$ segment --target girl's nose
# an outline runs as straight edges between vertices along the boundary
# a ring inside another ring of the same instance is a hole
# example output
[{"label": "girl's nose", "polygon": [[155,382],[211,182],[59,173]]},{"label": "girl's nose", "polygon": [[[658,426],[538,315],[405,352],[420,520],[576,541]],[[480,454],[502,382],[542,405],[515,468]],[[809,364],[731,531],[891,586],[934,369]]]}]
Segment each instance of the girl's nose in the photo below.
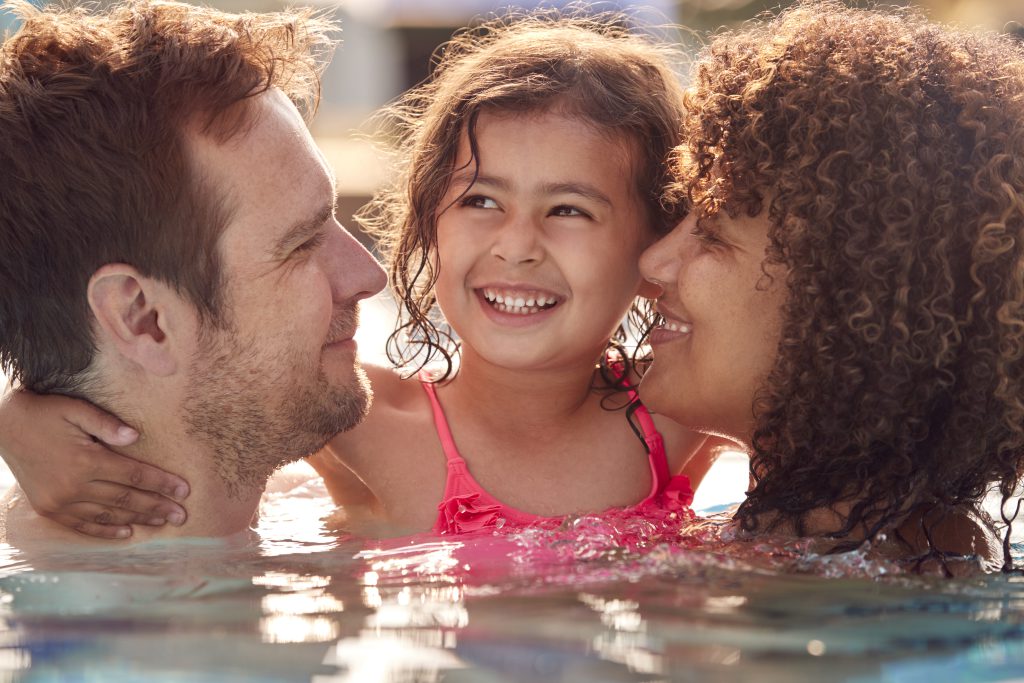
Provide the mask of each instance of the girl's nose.
[{"label": "girl's nose", "polygon": [[538,234],[540,229],[533,220],[526,216],[505,221],[497,230],[490,252],[494,257],[511,264],[531,263],[539,261],[544,257]]}]

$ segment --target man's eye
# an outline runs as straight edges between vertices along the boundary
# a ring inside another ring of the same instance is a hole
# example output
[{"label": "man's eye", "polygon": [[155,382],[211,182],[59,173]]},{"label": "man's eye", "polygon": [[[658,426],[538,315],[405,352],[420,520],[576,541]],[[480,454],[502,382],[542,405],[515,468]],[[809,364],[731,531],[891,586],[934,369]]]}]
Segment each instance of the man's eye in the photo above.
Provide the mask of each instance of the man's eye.
[{"label": "man's eye", "polygon": [[460,205],[464,207],[484,209],[494,209],[498,208],[497,203],[492,199],[488,197],[480,195],[470,195],[465,197],[460,201]]},{"label": "man's eye", "polygon": [[295,248],[294,252],[300,253],[314,250],[324,242],[326,238],[326,234],[323,231],[318,233]]}]

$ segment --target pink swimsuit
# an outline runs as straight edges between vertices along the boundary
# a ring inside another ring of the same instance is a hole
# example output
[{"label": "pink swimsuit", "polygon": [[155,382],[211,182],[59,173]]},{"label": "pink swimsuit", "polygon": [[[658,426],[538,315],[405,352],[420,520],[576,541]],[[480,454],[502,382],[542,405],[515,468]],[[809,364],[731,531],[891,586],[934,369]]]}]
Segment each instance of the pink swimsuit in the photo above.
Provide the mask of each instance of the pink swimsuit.
[{"label": "pink swimsuit", "polygon": [[[443,501],[438,505],[439,515],[432,532],[439,534],[456,534],[509,525],[515,527],[551,521],[561,521],[562,517],[544,517],[520,511],[501,502],[488,493],[472,476],[465,461],[459,454],[433,384],[428,381],[421,381],[432,405],[434,421],[447,461],[447,477]],[[639,503],[630,507],[635,509],[650,505],[665,504],[672,508],[688,506],[693,496],[689,480],[685,475],[670,476],[663,440],[646,408],[640,405],[634,413],[639,422],[647,448],[652,476],[651,492]],[[639,401],[635,389],[627,388],[632,401]]]}]

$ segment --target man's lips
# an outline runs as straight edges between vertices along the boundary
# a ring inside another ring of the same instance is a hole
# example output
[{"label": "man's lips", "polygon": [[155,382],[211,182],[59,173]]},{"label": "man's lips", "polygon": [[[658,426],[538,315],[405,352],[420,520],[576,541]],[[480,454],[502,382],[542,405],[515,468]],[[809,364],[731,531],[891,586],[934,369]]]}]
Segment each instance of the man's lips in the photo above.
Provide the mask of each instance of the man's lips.
[{"label": "man's lips", "polygon": [[334,346],[351,342],[354,342],[354,335],[347,335],[349,336],[340,337],[326,341],[325,347]]},{"label": "man's lips", "polygon": [[357,305],[343,310],[336,310],[335,315],[332,319],[328,330],[327,337],[324,347],[340,345],[355,341],[354,337],[358,328],[358,322],[359,318]]}]

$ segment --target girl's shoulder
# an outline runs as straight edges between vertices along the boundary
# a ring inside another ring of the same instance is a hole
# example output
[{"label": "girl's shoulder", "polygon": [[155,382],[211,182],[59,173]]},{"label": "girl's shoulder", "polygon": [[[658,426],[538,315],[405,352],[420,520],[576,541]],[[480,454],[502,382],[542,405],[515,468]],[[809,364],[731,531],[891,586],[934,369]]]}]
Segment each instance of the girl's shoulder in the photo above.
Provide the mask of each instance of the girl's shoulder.
[{"label": "girl's shoulder", "polygon": [[432,413],[428,398],[416,377],[405,378],[392,368],[375,365],[363,364],[364,369],[371,385],[373,396],[368,414],[364,420],[353,428],[337,435],[331,440],[331,447],[336,453],[343,454],[346,462],[357,461],[363,458],[379,458],[382,451],[403,447],[424,437],[432,427]]},{"label": "girl's shoulder", "polygon": [[368,419],[381,416],[385,413],[392,414],[396,412],[421,410],[426,402],[426,396],[419,380],[415,375],[411,377],[405,377],[399,371],[392,367],[369,364],[364,364],[363,367],[370,382],[373,394],[371,409]]},{"label": "girl's shoulder", "polygon": [[[368,365],[363,365],[373,389],[374,395],[368,415],[358,426],[334,436],[329,445],[330,458],[345,466],[373,495],[380,514],[391,523],[412,529],[429,528],[430,520],[425,520],[421,510],[436,512],[435,508],[443,493],[446,473],[444,454],[438,439],[429,398],[416,377],[404,378],[391,368]],[[351,484],[351,477],[342,477],[336,487],[340,492],[342,484]]]}]

